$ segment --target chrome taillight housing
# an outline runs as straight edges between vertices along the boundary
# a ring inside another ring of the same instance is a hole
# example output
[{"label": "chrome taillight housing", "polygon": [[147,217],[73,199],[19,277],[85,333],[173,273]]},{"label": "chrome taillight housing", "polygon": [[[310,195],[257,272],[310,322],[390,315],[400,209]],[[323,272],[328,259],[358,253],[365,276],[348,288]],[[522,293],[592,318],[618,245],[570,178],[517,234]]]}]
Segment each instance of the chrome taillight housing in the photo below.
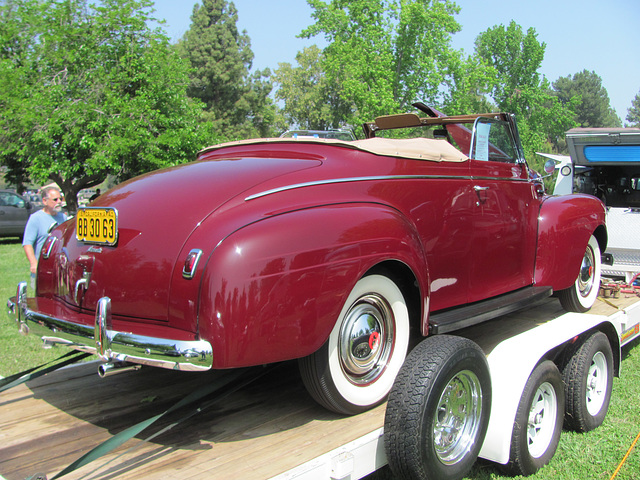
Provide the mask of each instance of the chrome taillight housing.
[{"label": "chrome taillight housing", "polygon": [[197,267],[199,261],[202,254],[202,250],[198,249],[192,249],[187,256],[184,263],[182,274],[185,279],[190,279],[194,277]]}]

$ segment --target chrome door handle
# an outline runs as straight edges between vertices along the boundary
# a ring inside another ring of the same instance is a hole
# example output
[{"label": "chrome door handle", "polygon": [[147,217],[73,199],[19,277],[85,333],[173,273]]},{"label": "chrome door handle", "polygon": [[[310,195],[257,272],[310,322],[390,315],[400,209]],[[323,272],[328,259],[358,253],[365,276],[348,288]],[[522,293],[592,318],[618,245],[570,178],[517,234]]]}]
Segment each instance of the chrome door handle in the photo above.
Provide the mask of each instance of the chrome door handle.
[{"label": "chrome door handle", "polygon": [[476,186],[473,187],[476,192],[485,191],[489,190],[489,187],[484,187],[476,185]]}]

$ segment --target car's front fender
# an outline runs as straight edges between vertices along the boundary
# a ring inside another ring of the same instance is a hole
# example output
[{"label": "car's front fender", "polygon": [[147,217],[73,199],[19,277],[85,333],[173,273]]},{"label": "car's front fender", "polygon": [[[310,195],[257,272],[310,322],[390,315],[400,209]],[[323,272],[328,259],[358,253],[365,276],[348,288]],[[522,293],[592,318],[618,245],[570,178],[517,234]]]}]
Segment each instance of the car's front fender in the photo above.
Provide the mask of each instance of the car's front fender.
[{"label": "car's front fender", "polygon": [[542,203],[539,216],[537,252],[536,256],[535,283],[539,285],[550,286],[556,291],[570,287],[576,280],[588,241],[591,235],[595,235],[603,253],[607,243],[607,237],[605,225],[605,209],[603,203],[594,196],[579,194],[572,194],[549,197]]},{"label": "car's front fender", "polygon": [[199,294],[198,319],[200,337],[211,342],[213,347],[214,368],[225,368],[276,362],[306,356],[317,350],[328,338],[344,302],[357,281],[374,266],[386,261],[402,262],[415,272],[421,291],[425,291],[427,270],[421,245],[413,228],[396,210],[377,204],[343,204],[309,208],[270,217],[240,228],[217,245],[208,259],[204,270]]}]

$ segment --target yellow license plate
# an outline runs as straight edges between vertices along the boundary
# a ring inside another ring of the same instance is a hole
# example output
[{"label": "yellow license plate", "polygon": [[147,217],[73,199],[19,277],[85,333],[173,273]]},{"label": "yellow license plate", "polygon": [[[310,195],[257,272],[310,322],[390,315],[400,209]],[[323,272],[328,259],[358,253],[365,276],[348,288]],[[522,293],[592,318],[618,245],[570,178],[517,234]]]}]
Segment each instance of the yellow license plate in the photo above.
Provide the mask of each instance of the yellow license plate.
[{"label": "yellow license plate", "polygon": [[118,218],[117,211],[113,208],[90,207],[78,208],[76,219],[76,236],[77,240],[89,243],[104,245],[115,245],[118,237]]}]

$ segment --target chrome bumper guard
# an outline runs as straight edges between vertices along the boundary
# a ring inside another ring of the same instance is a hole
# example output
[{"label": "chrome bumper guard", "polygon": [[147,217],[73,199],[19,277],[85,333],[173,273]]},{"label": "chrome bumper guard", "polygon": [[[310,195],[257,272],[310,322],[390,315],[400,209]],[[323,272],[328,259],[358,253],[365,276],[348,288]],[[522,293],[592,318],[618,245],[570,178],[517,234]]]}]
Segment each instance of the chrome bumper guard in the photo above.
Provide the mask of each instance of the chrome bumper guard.
[{"label": "chrome bumper guard", "polygon": [[76,324],[27,309],[27,282],[21,282],[18,286],[16,297],[9,299],[7,303],[8,315],[18,323],[20,331],[25,334],[30,333],[40,336],[45,343],[51,345],[61,345],[74,349],[98,355],[103,361],[116,362],[125,362],[182,371],[206,371],[212,367],[212,348],[210,343],[204,340],[184,341],[138,335],[130,333],[111,330],[111,300],[106,296],[99,300],[96,311],[94,327]]}]

